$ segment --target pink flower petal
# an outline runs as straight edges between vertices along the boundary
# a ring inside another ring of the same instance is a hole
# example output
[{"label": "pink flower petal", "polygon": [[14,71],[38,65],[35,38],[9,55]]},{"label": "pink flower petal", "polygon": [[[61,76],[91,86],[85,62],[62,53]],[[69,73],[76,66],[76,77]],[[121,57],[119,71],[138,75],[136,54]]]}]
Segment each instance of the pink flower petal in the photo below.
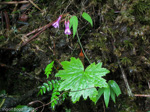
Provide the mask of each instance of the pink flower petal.
[{"label": "pink flower petal", "polygon": [[60,15],[58,19],[57,18],[56,22],[55,22],[51,25],[55,28],[59,28],[59,22],[61,19],[62,15]]},{"label": "pink flower petal", "polygon": [[69,21],[66,22],[65,20],[65,32],[63,32],[67,35],[70,35],[71,33],[71,31],[69,27]]}]

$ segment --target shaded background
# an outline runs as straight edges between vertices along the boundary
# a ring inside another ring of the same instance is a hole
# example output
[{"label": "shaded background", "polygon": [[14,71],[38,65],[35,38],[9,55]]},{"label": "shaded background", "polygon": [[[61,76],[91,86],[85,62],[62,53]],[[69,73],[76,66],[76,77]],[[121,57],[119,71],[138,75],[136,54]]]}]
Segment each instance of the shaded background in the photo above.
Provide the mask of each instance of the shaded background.
[{"label": "shaded background", "polygon": [[[103,99],[101,97],[96,105],[89,100],[84,101],[81,97],[81,100],[75,104],[72,103],[69,98],[65,100],[65,102],[60,101],[54,112],[69,112],[70,110],[73,112],[116,112],[147,112],[150,108],[150,98],[146,97],[128,97],[127,91],[118,62],[118,59],[126,75],[133,94],[150,94],[150,89],[149,85],[150,81],[150,37],[149,39],[150,31],[150,0],[81,0],[75,0],[71,1],[65,0],[34,0],[34,3],[44,12],[42,12],[31,4],[25,7],[25,4],[11,5],[5,4],[0,6],[1,15],[0,26],[0,91],[5,90],[7,94],[6,102],[4,103],[3,107],[13,107],[19,105],[17,104],[27,105],[30,101],[39,100],[46,103],[50,101],[51,93],[48,93],[43,96],[37,96],[38,90],[37,88],[44,82],[46,82],[46,78],[44,74],[44,70],[47,64],[54,60],[55,60],[54,68],[49,80],[54,79],[55,74],[61,67],[59,62],[70,59],[71,56],[78,58],[81,49],[79,45],[76,37],[73,39],[72,35],[67,37],[64,33],[64,23],[61,23],[59,30],[51,27],[47,29],[41,34],[23,47],[19,46],[33,36],[25,37],[24,35],[57,19],[62,12],[77,16],[79,20],[78,32],[81,39],[81,42],[87,55],[91,62],[103,62],[103,66],[111,71],[105,78],[108,80],[115,80],[121,88],[122,93],[116,100],[116,105],[110,100],[109,106],[106,110]],[[82,12],[86,12],[93,18],[93,27],[81,17]],[[85,58],[85,67],[89,65],[88,61]],[[45,111],[51,110],[50,106],[46,106]],[[33,107],[39,106],[41,104],[35,104]]]}]

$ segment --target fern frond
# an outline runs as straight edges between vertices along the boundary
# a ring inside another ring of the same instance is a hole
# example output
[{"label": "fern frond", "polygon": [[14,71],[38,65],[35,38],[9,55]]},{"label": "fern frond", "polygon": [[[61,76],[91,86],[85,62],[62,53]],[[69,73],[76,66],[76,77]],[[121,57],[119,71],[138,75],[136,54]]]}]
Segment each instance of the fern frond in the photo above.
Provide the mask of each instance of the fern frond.
[{"label": "fern frond", "polygon": [[61,81],[59,80],[60,81],[56,80],[52,80],[50,81],[46,82],[48,83],[43,83],[43,85],[39,87],[40,89],[39,94],[40,92],[42,96],[44,94],[48,91],[53,91],[51,90],[56,91],[58,91],[58,88]]},{"label": "fern frond", "polygon": [[51,73],[54,62],[53,60],[50,64],[49,63],[45,69],[45,73],[48,79],[49,77],[49,76]]}]

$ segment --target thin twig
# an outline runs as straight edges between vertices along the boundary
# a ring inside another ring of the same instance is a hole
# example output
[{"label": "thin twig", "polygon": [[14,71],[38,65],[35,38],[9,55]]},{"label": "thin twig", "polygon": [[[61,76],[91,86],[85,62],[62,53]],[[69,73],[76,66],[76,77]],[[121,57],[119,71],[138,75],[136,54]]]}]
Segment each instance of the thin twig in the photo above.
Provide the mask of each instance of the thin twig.
[{"label": "thin twig", "polygon": [[29,0],[31,4],[42,12],[42,10],[31,0]]},{"label": "thin twig", "polygon": [[3,16],[3,12],[1,10],[1,18],[2,28],[3,30],[4,23]]},{"label": "thin twig", "polygon": [[148,84],[149,90],[150,88],[150,81],[149,79]]},{"label": "thin twig", "polygon": [[134,96],[141,97],[150,97],[150,95],[140,94],[134,94]]},{"label": "thin twig", "polygon": [[25,35],[26,36],[28,36],[37,32],[41,30],[45,27],[47,27],[48,23],[47,25],[41,27],[32,31]]},{"label": "thin twig", "polygon": [[28,1],[12,1],[8,2],[0,2],[0,4],[25,4],[30,2]]},{"label": "thin twig", "polygon": [[[23,43],[21,47],[25,46],[25,45],[31,41],[44,31],[52,25],[56,20],[46,25],[45,26],[35,30],[30,33],[27,34],[29,35],[38,31],[40,32],[37,33],[33,36],[27,41]],[[65,19],[62,19],[64,20],[61,20],[62,23]],[[41,29],[42,28],[44,29]],[[26,38],[26,35],[25,36]]]},{"label": "thin twig", "polygon": [[6,29],[9,30],[10,29],[10,25],[9,18],[7,11],[4,11],[4,15],[6,23]]},{"label": "thin twig", "polygon": [[[37,110],[42,107],[45,106],[49,105],[50,104],[54,101],[61,97],[63,94],[67,92],[67,91],[64,92],[59,95],[59,96],[48,103],[38,107],[32,110],[36,110]],[[35,111],[33,111],[33,112],[34,112]]]},{"label": "thin twig", "polygon": [[21,47],[25,46],[25,45],[31,41],[40,34],[49,27],[55,22],[51,22],[53,23],[50,23],[40,31],[37,33],[27,41],[23,43]]},{"label": "thin twig", "polygon": [[120,61],[119,60],[117,56],[118,65],[119,65],[123,78],[127,89],[127,91],[129,96],[133,96],[133,94],[130,88],[128,81],[126,77],[126,75],[122,66],[121,65]]},{"label": "thin twig", "polygon": [[[28,104],[29,106],[34,104],[35,103],[40,103],[44,106],[41,107],[43,107],[41,111],[42,112],[43,112],[45,105],[44,103],[39,100],[35,100],[37,101],[33,101]],[[33,110],[33,112],[34,112],[34,111]]]}]

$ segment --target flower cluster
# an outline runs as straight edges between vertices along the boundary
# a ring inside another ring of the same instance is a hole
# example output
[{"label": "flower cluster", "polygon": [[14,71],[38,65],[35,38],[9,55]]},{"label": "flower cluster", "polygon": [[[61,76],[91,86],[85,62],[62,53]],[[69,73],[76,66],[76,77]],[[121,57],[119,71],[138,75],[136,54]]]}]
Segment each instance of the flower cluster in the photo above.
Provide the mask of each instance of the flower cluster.
[{"label": "flower cluster", "polygon": [[[70,35],[71,33],[71,29],[70,31],[69,24],[70,24],[69,20],[67,21],[65,21],[65,29],[64,33],[67,35]],[[58,16],[60,17],[51,25],[55,28],[59,28],[59,23],[62,17],[62,15]]]}]

